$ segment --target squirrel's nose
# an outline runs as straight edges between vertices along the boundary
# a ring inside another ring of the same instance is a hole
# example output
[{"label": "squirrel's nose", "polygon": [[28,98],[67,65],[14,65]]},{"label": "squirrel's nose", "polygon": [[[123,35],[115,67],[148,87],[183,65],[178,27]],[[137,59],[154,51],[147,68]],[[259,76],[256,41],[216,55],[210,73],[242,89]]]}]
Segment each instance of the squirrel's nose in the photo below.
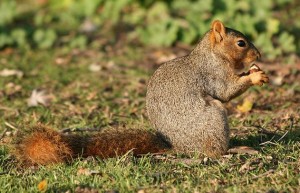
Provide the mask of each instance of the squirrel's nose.
[{"label": "squirrel's nose", "polygon": [[262,58],[261,57],[261,55],[257,48],[251,43],[251,45],[254,50],[254,54],[256,55],[256,59]]},{"label": "squirrel's nose", "polygon": [[254,47],[251,51],[250,53],[252,58],[258,60],[261,56],[260,52]]}]

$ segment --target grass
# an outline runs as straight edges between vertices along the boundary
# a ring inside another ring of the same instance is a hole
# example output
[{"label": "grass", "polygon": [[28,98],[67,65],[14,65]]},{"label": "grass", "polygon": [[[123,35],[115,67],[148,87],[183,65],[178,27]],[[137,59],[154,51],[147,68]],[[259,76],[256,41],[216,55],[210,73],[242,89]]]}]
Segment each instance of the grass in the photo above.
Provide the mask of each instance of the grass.
[{"label": "grass", "polygon": [[[152,62],[145,59],[147,55],[136,48],[127,48],[118,53],[107,53],[99,50],[79,51],[67,51],[61,50],[51,51],[19,52],[15,49],[11,52],[1,52],[0,57],[1,70],[5,68],[21,70],[24,74],[20,79],[14,76],[0,77],[0,131],[3,135],[0,150],[0,192],[38,192],[38,184],[44,180],[48,181],[46,192],[68,192],[92,191],[97,190],[101,192],[228,192],[299,192],[300,178],[300,143],[299,95],[300,87],[295,83],[287,84],[281,87],[270,85],[259,88],[252,88],[244,95],[235,100],[228,105],[231,130],[231,146],[251,146],[260,152],[253,155],[234,154],[216,160],[185,157],[181,155],[177,155],[133,157],[129,154],[118,158],[100,160],[96,158],[78,159],[69,164],[60,164],[52,166],[22,169],[15,167],[15,163],[7,148],[16,129],[24,129],[26,125],[41,122],[58,129],[67,128],[95,128],[112,127],[116,125],[124,125],[130,127],[150,129],[145,110],[145,97],[147,80],[155,69],[145,64]],[[53,100],[49,106],[28,107],[27,100],[34,89],[44,89],[52,96]],[[242,103],[243,98],[251,96],[255,99],[254,107],[250,113],[243,114],[236,111],[236,105]],[[91,64],[98,64],[101,70],[95,71],[90,71]],[[292,88],[296,91],[290,95],[286,95]]]}]

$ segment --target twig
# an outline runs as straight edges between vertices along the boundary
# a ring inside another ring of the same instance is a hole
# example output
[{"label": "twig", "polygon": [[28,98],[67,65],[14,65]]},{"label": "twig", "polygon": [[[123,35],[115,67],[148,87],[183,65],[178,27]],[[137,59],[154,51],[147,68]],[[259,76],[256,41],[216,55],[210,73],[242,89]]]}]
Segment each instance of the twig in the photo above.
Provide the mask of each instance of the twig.
[{"label": "twig", "polygon": [[271,136],[273,137],[269,140],[265,142],[258,144],[260,145],[271,144],[275,145],[277,144],[271,141],[273,140],[275,136]]},{"label": "twig", "polygon": [[282,137],[279,137],[281,138],[276,141],[278,142],[284,138],[288,133],[290,131],[286,131]]},{"label": "twig", "polygon": [[18,130],[16,127],[11,124],[7,122],[3,123],[8,127],[15,130]]},{"label": "twig", "polygon": [[259,179],[260,178],[268,175],[275,172],[276,171],[272,169],[267,171],[266,172],[252,178],[250,179],[252,180]]},{"label": "twig", "polygon": [[268,144],[277,145],[277,144],[271,141],[267,141],[259,144],[260,145],[264,145]]}]

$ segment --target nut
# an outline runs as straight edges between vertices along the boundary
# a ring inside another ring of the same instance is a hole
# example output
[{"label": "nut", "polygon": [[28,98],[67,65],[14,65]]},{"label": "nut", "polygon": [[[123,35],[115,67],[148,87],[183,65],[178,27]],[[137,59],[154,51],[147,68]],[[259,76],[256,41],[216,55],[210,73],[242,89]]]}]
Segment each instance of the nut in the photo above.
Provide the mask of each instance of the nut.
[{"label": "nut", "polygon": [[249,72],[250,74],[261,70],[256,64],[254,64],[250,67]]}]

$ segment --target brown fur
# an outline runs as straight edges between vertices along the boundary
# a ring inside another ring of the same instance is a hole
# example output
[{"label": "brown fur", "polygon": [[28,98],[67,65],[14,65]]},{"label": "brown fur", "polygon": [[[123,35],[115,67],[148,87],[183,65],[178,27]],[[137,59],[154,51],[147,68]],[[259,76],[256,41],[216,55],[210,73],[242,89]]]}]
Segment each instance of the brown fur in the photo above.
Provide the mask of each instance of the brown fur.
[{"label": "brown fur", "polygon": [[71,158],[73,152],[68,145],[64,141],[59,133],[45,126],[39,124],[25,131],[18,132],[16,139],[15,138],[13,153],[18,160],[22,163],[26,165],[36,165],[34,164],[46,165],[52,163],[56,163],[63,162]]},{"label": "brown fur", "polygon": [[144,130],[135,130],[131,129],[131,130],[122,131],[114,129],[108,131],[102,132],[91,138],[91,143],[88,144],[86,151],[87,154],[90,155],[100,156],[102,158],[114,157],[117,155],[121,155],[125,154],[132,149],[133,154],[136,155],[151,153],[157,153],[162,151],[166,148],[166,144],[162,143],[162,139],[159,138],[158,135],[148,132]]},{"label": "brown fur", "polygon": [[216,45],[215,44],[219,43],[225,38],[226,34],[224,25],[219,21],[217,20],[215,21],[213,21],[211,27],[210,41],[212,48]]},{"label": "brown fur", "polygon": [[25,165],[42,165],[53,164],[61,162],[71,161],[75,157],[82,157],[95,156],[103,158],[115,157],[119,155],[123,155],[132,150],[133,154],[136,155],[163,152],[171,147],[160,138],[158,134],[153,133],[149,131],[133,129],[108,129],[93,135],[64,135],[48,127],[39,124],[24,132],[19,132],[15,141],[13,153],[18,160]]},{"label": "brown fur", "polygon": [[[254,85],[260,85],[267,82],[268,78],[262,71],[247,75],[242,76],[237,72],[252,64],[261,55],[251,42],[242,33],[224,26],[222,22],[218,21],[213,21],[211,28],[204,36],[193,51],[188,55],[166,62],[159,67],[152,76],[147,87],[146,103],[147,113],[150,121],[154,128],[161,132],[164,136],[171,144],[174,150],[181,153],[187,153],[194,152],[206,155],[212,157],[217,157],[227,152],[229,138],[229,128],[226,110],[223,103],[227,102],[243,93],[250,87]],[[244,45],[239,44],[244,40]]]}]

